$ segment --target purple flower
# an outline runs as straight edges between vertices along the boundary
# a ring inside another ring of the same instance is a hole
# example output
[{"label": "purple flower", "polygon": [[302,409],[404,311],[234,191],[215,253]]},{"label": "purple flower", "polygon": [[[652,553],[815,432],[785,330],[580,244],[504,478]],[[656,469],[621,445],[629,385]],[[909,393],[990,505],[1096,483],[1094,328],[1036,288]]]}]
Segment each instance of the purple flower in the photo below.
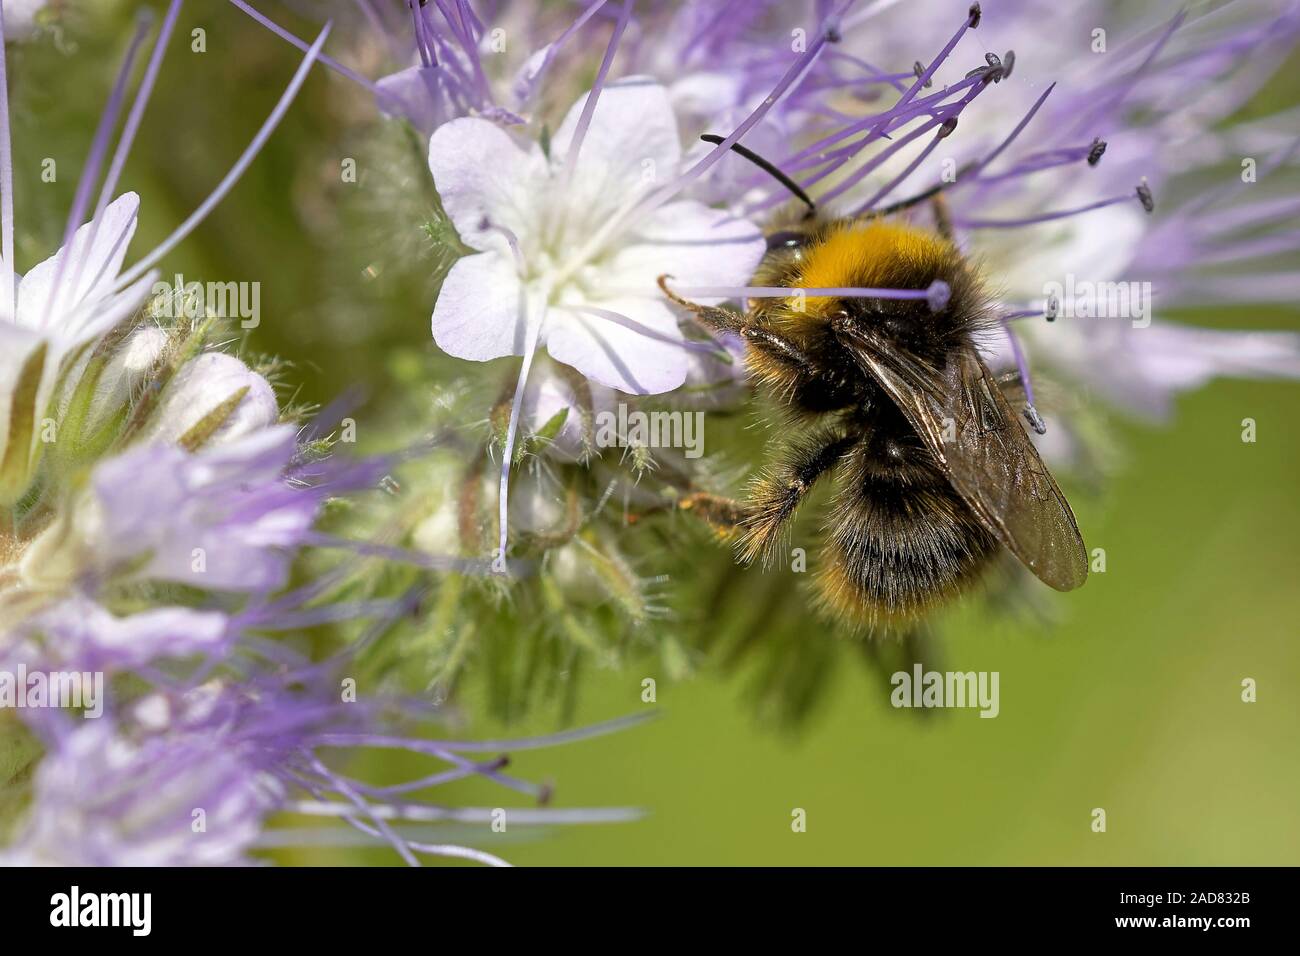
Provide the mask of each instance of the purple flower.
[{"label": "purple flower", "polygon": [[221,657],[231,630],[229,620],[224,613],[179,607],[154,608],[119,617],[82,595],[72,595],[29,617],[11,632],[8,646],[0,657],[8,667],[21,660],[30,668],[35,666],[80,671],[117,671],[143,666],[157,661],[195,656]]},{"label": "purple flower", "polygon": [[100,464],[91,480],[99,513],[85,544],[107,565],[133,563],[133,576],[186,583],[211,589],[249,591],[272,590],[285,584],[293,549],[301,543],[315,520],[320,497],[286,482],[283,473],[297,451],[293,429],[287,425],[258,430],[238,439],[192,454],[169,444],[149,444]]},{"label": "purple flower", "polygon": [[[1300,33],[1300,7],[1248,1],[1215,11],[1154,13],[1130,22],[1100,5],[1078,4],[1067,9],[1037,0],[1000,4],[958,26],[948,6],[922,2],[904,5],[850,4],[834,25],[834,40],[816,54],[840,79],[817,78],[812,65],[774,115],[802,135],[769,156],[828,210],[862,214],[936,187],[942,188],[960,246],[983,267],[999,295],[1005,331],[984,343],[1003,364],[1019,364],[1026,379],[1030,359],[1085,385],[1097,385],[1107,400],[1140,413],[1163,414],[1176,393],[1220,375],[1300,377],[1300,338],[1293,334],[1204,330],[1167,320],[1167,308],[1293,301],[1298,290],[1283,261],[1300,243],[1285,218],[1296,210],[1279,174],[1294,158],[1294,137],[1282,130],[1287,115],[1236,125],[1231,119],[1290,54]],[[732,196],[735,212],[756,216],[789,201],[789,194],[755,170]],[[865,66],[854,84],[847,70],[885,58],[889,70],[915,58],[919,76],[872,85]],[[874,102],[891,84],[903,94],[890,104]],[[1121,314],[1106,313],[1118,292],[1126,298]],[[1043,322],[1053,295],[1060,320]],[[911,215],[928,219],[924,205]]]},{"label": "purple flower", "polygon": [[[467,777],[482,777],[543,804],[551,791],[505,772],[507,758],[477,756],[570,742],[614,731],[639,721],[621,720],[542,738],[507,741],[442,741],[398,734],[386,713],[403,702],[381,701],[385,707],[340,699],[340,670],[308,666],[285,675],[251,672],[236,682],[214,679],[186,688],[153,690],[118,713],[88,720],[44,710],[34,726],[47,752],[37,771],[31,808],[13,844],[0,854],[0,863],[11,865],[167,866],[248,864],[257,846],[348,844],[343,829],[266,829],[268,816],[277,811],[346,822],[369,841],[389,845],[412,866],[425,856],[465,858],[490,865],[507,865],[499,856],[446,839],[437,828],[443,824],[479,825],[488,836],[495,820],[517,827],[559,823],[600,823],[637,818],[637,811],[618,808],[588,809],[454,807],[421,799],[419,794]],[[376,786],[332,768],[328,753],[371,749],[404,749],[438,764],[408,780]],[[406,702],[410,721],[435,716],[427,706]]]},{"label": "purple flower", "polygon": [[48,589],[75,578],[122,576],[138,580],[172,581],[210,590],[269,591],[284,585],[295,548],[304,541],[315,519],[324,489],[306,489],[289,484],[284,474],[297,452],[293,428],[278,425],[193,453],[166,443],[148,443],[101,462],[93,471],[88,489],[31,545],[21,564],[24,579],[32,585]]}]

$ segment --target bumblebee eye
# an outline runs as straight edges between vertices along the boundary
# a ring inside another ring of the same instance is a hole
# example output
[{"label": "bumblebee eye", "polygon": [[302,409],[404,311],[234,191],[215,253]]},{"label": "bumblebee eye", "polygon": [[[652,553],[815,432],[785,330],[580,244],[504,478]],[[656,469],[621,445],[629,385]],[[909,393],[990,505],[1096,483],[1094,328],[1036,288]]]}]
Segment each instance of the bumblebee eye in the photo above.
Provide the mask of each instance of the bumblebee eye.
[{"label": "bumblebee eye", "polygon": [[766,247],[768,251],[783,249],[801,249],[806,243],[807,238],[805,234],[793,231],[779,231],[766,236]]}]

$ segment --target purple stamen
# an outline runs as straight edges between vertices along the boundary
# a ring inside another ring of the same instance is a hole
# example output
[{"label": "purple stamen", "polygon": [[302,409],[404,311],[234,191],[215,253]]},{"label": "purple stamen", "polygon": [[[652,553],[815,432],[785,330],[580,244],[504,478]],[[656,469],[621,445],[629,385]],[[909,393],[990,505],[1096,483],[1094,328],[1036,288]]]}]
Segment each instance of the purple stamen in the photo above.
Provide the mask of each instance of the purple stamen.
[{"label": "purple stamen", "polygon": [[590,124],[603,87],[607,79],[620,40],[629,22],[634,0],[625,0],[607,47],[592,88],[588,95],[574,132],[565,160],[564,176],[566,183],[570,180],[576,167],[580,150]]},{"label": "purple stamen", "polygon": [[479,92],[481,102],[492,102],[491,89],[483,70],[481,61],[472,31],[463,14],[463,7],[458,6],[458,16],[454,18],[442,0],[437,0],[438,7],[447,21],[452,34],[460,45],[465,56],[469,60]]},{"label": "purple stamen", "polygon": [[1095,120],[1099,120],[1108,113],[1112,113],[1136,85],[1138,81],[1184,21],[1188,12],[1182,9],[1170,22],[1141,63],[1123,82],[1117,90],[1092,109],[1087,111],[1080,117],[1074,129],[1080,129],[1093,124]]},{"label": "purple stamen", "polygon": [[675,289],[676,294],[684,298],[716,298],[734,300],[770,298],[831,297],[854,298],[872,298],[926,301],[935,312],[945,307],[951,295],[950,287],[941,280],[936,280],[925,290],[854,287],[816,287],[812,288],[765,286],[731,287],[725,286],[691,286]]},{"label": "purple stamen", "polygon": [[928,86],[936,70],[944,62],[968,29],[973,29],[977,27],[981,19],[980,6],[977,2],[971,6],[967,19],[936,57],[903,95],[899,102],[898,107],[906,106],[923,86]]},{"label": "purple stamen", "polygon": [[[908,166],[864,203],[852,212],[852,216],[861,216],[873,207],[882,199],[896,188],[902,182],[908,178],[931,153],[943,139],[947,138],[955,128],[957,124],[957,118],[953,116],[944,121],[929,144],[924,148]],[[905,140],[897,144],[902,145]]]},{"label": "purple stamen", "polygon": [[716,345],[679,338],[674,338],[625,315],[612,310],[586,305],[564,305],[558,307],[564,310],[590,314],[605,319],[632,330],[648,338],[676,346],[686,350],[721,358],[730,361],[730,356]]},{"label": "purple stamen", "polygon": [[[812,65],[829,41],[829,28],[821,31],[816,39],[796,62],[790,66],[772,91],[746,119],[727,137],[717,146],[698,161],[687,171],[635,207],[635,214],[645,215],[660,207],[689,186],[715,164],[751,129],[761,121],[772,108]],[[854,0],[848,0],[840,9],[837,17],[845,12]]]},{"label": "purple stamen", "polygon": [[413,27],[417,48],[423,67],[428,68],[439,64],[429,34],[429,28],[421,13],[416,0],[408,0],[408,5],[412,15]]},{"label": "purple stamen", "polygon": [[859,57],[840,50],[830,50],[826,56],[855,64],[871,74],[876,80],[890,83],[896,89],[901,92],[905,90],[901,80],[912,74],[887,74],[882,70],[871,63]]},{"label": "purple stamen", "polygon": [[[963,80],[936,93],[916,100],[905,107],[895,106],[884,112],[859,119],[849,126],[825,137],[784,160],[782,166],[788,171],[812,167],[836,158],[852,156],[870,142],[922,115],[936,115],[943,109],[943,102],[955,93],[982,84],[983,76]],[[870,130],[866,136],[834,151],[828,151],[828,147],[865,130]]]},{"label": "purple stamen", "polygon": [[900,73],[898,74],[884,74],[866,79],[860,78],[836,78],[808,84],[800,90],[805,93],[815,93],[830,90],[860,87],[864,84],[883,83],[892,83],[899,79],[913,75],[909,73]]},{"label": "purple stamen", "polygon": [[[1077,162],[1082,159],[1086,160],[1090,154],[1096,151],[1096,146],[1051,150],[1026,156],[1005,172],[994,175],[985,175],[974,177],[973,181],[979,185],[986,186],[999,183]],[[972,177],[966,176],[966,182],[972,181]]]},{"label": "purple stamen", "polygon": [[[968,229],[991,228],[1014,228],[1056,220],[1069,217],[1104,207],[1132,201],[1134,194],[1127,194],[1095,202],[1078,208],[1045,213],[1022,219],[1007,220],[985,219],[954,219],[954,225]],[[1144,186],[1138,186],[1138,198],[1149,213],[1152,207],[1149,188],[1143,193]]]},{"label": "purple stamen", "polygon": [[1010,146],[1033,118],[1057,85],[1054,81],[1039,97],[1031,108],[1007,137],[993,150],[985,157],[979,161],[971,172],[977,173],[986,167]]},{"label": "purple stamen", "polygon": [[[136,18],[136,29],[99,122],[86,163],[81,175],[65,227],[62,246],[65,251],[56,265],[50,293],[46,300],[42,324],[48,326],[49,320],[62,298],[63,288],[62,280],[69,261],[76,254],[72,247],[72,241],[78,227],[82,222],[89,202],[91,190],[97,180],[109,140],[116,125],[124,96],[126,84],[140,46],[151,25],[152,14],[143,10]],[[72,299],[74,306],[79,296],[74,288]],[[89,255],[89,244],[84,246],[84,254]]]},{"label": "purple stamen", "polygon": [[484,753],[517,752],[567,744],[609,734],[652,719],[652,715],[637,714],[613,719],[584,727],[539,736],[513,739],[457,741],[416,739],[367,734],[337,733],[321,733],[310,739],[315,746],[345,747],[362,746],[400,749],[437,756],[442,752],[465,753]]},{"label": "purple stamen", "polygon": [[144,273],[192,232],[210,213],[236,183],[272,134],[294,100],[330,32],[331,24],[327,22],[308,51],[276,106],[243,153],[215,189],[199,207],[159,245],[118,279],[114,286],[115,291],[124,288]]},{"label": "purple stamen", "polygon": [[1010,344],[1017,367],[1020,380],[1025,391],[1026,405],[1022,412],[1037,434],[1045,434],[1047,427],[1035,407],[1033,390],[1029,374],[1028,364],[1017,337],[1004,317],[1000,324]]},{"label": "purple stamen", "polygon": [[[868,175],[913,141],[936,127],[940,128],[939,135],[926,151],[927,154],[946,134],[942,132],[972,100],[981,93],[986,86],[981,85],[974,88],[964,97],[951,107],[896,141],[860,167],[830,191],[818,199],[823,205],[833,200],[855,186]],[[819,179],[826,173],[822,172],[811,178],[814,182]],[[806,189],[810,183],[801,183]]]},{"label": "purple stamen", "polygon": [[[235,6],[257,22],[299,49],[305,52],[310,48],[307,43],[256,10],[244,0],[228,0]],[[374,83],[329,56],[322,53],[317,58],[321,63],[334,71],[373,92],[376,88]]]},{"label": "purple stamen", "polygon": [[12,318],[16,311],[16,275],[14,267],[14,217],[12,149],[5,51],[5,37],[3,4],[0,4],[0,220],[0,257],[3,261],[4,272],[0,276],[0,317]]},{"label": "purple stamen", "polygon": [[536,85],[548,69],[562,45],[566,42],[604,6],[607,0],[594,0],[580,16],[569,27],[565,29],[557,39],[549,45],[541,63],[526,87],[516,89],[516,96],[521,103],[530,97]]},{"label": "purple stamen", "polygon": [[[178,17],[183,0],[172,0],[159,32],[120,138],[100,192],[92,219],[92,226],[86,249],[93,248],[100,226],[102,216],[112,198],[126,160],[129,154],[156,81],[169,40]],[[86,258],[79,259],[72,283],[73,289],[78,288]],[[90,284],[91,289],[103,278],[111,258],[106,256],[99,273],[92,278]]]}]

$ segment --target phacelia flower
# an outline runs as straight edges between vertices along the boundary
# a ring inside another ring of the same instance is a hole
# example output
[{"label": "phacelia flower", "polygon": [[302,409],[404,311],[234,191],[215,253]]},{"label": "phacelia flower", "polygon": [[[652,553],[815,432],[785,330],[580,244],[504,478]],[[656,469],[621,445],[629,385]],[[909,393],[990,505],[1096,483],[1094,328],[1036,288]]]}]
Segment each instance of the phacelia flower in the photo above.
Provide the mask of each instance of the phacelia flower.
[{"label": "phacelia flower", "polygon": [[637,395],[669,391],[684,382],[689,356],[675,314],[654,283],[666,271],[685,283],[724,285],[747,280],[765,250],[760,233],[752,224],[689,199],[668,203],[631,225],[607,245],[588,246],[589,239],[612,219],[623,216],[677,171],[683,158],[676,121],[663,86],[636,79],[609,84],[590,113],[585,98],[574,105],[552,139],[548,155],[536,142],[525,150],[494,124],[470,118],[447,123],[436,131],[430,143],[430,167],[444,207],[464,242],[481,251],[458,260],[444,281],[431,321],[436,343],[449,354],[477,361],[527,353],[531,347],[544,347],[551,356],[601,384]]},{"label": "phacelia flower", "polygon": [[[411,866],[426,856],[460,858],[495,866],[508,865],[500,856],[463,844],[465,826],[479,824],[486,835],[502,813],[511,826],[599,823],[636,819],[638,812],[628,808],[457,807],[422,799],[420,794],[468,777],[482,777],[535,802],[547,800],[550,788],[507,774],[505,752],[567,743],[622,729],[635,721],[616,721],[540,738],[497,741],[438,740],[400,733],[381,707],[338,699],[338,671],[309,668],[291,675],[245,674],[237,681],[215,678],[180,689],[161,688],[143,695],[123,711],[88,721],[56,711],[41,711],[33,726],[47,753],[36,771],[31,808],[10,847],[0,851],[2,865],[149,866],[229,865],[254,863],[251,852],[262,847],[346,845],[349,832],[341,828],[267,828],[272,813],[288,812],[329,821],[342,820],[374,842],[389,845]],[[331,753],[372,749],[405,749],[435,764],[430,770],[398,783],[372,785],[333,768]],[[411,726],[438,716],[425,703],[386,701]],[[459,838],[438,838],[441,826],[457,826]]]}]

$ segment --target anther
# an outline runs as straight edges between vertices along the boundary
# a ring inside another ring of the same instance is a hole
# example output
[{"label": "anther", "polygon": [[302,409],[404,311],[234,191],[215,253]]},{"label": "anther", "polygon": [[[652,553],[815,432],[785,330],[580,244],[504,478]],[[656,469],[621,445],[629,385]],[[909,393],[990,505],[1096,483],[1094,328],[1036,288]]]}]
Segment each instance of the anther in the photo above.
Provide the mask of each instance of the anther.
[{"label": "anther", "polygon": [[949,136],[956,128],[958,124],[958,118],[954,116],[946,120],[940,127],[937,133],[937,138],[941,139]]},{"label": "anther", "polygon": [[942,311],[947,305],[951,297],[951,287],[942,280],[936,280],[926,289],[926,300],[932,312]]},{"label": "anther", "polygon": [[1094,167],[1099,163],[1107,148],[1107,143],[1099,138],[1095,138],[1090,147],[1087,157],[1087,164]]},{"label": "anther", "polygon": [[1060,304],[1059,299],[1055,294],[1051,294],[1047,301],[1045,311],[1045,319],[1049,322],[1054,322],[1058,316]]},{"label": "anther", "polygon": [[995,53],[986,53],[985,59],[988,65],[991,81],[997,84],[1006,74],[1006,70],[1000,58]]},{"label": "anther", "polygon": [[[913,71],[918,79],[922,79],[926,70],[919,60],[914,62]],[[932,79],[928,78],[924,78],[923,87],[928,89],[932,87],[933,83]]]},{"label": "anther", "polygon": [[982,14],[980,3],[976,2],[971,5],[968,12],[969,18],[969,29],[975,29],[980,25]]},{"label": "anther", "polygon": [[1154,200],[1152,192],[1145,178],[1137,186],[1136,193],[1145,211],[1149,214],[1154,211]]},{"label": "anther", "polygon": [[842,34],[840,28],[840,21],[836,18],[831,18],[826,23],[824,33],[826,39],[828,43],[836,44],[840,42],[842,38]]},{"label": "anther", "polygon": [[1008,50],[1003,57],[1003,78],[1008,78],[1011,76],[1015,62],[1015,56],[1014,51]]},{"label": "anther", "polygon": [[1046,425],[1041,416],[1032,404],[1026,404],[1022,412],[1023,415],[1037,434],[1041,435],[1045,434],[1047,430]]}]

